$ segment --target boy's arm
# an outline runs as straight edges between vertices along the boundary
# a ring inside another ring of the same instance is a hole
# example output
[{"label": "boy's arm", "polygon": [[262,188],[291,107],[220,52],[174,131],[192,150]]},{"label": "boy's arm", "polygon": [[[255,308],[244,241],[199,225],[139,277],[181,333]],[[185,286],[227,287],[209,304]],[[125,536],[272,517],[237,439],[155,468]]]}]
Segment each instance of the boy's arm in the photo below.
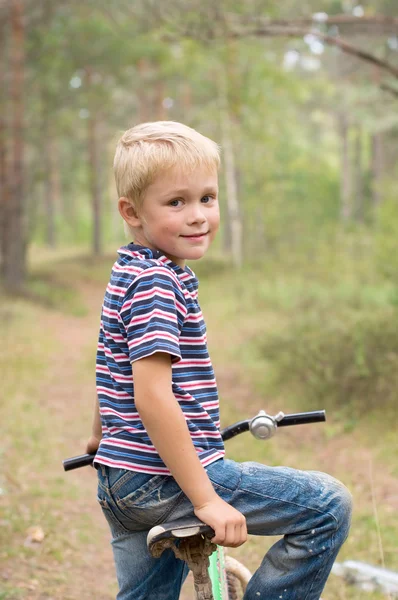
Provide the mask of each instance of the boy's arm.
[{"label": "boy's arm", "polygon": [[221,545],[235,547],[244,543],[247,537],[246,522],[244,516],[217,495],[198,457],[190,436],[184,415],[172,391],[172,377],[171,356],[166,353],[157,353],[132,363],[134,383],[135,404],[150,438],[162,459],[183,491],[193,504],[195,515],[215,530],[214,542]]},{"label": "boy's arm", "polygon": [[95,453],[98,449],[100,441],[102,437],[102,428],[99,410],[99,405],[98,398],[96,398],[96,402],[94,411],[94,415],[92,429],[92,434],[87,443],[86,450],[87,453]]}]

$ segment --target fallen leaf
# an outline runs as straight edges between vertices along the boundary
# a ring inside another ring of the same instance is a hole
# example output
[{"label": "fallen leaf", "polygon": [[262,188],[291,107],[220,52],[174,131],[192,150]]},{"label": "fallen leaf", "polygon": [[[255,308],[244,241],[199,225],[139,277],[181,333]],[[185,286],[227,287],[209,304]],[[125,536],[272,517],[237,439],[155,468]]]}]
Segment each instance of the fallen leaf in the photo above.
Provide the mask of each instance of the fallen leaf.
[{"label": "fallen leaf", "polygon": [[44,539],[45,535],[43,529],[39,526],[31,526],[27,531],[28,536],[27,537],[25,541],[25,543],[31,543],[29,542],[38,543],[42,543]]}]

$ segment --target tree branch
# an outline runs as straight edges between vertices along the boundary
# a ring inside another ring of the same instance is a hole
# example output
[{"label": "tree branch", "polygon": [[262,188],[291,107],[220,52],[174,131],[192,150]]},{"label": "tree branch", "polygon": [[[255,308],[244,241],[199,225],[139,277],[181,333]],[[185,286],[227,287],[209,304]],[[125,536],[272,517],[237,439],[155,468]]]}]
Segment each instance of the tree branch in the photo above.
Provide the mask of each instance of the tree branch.
[{"label": "tree branch", "polygon": [[385,83],[383,83],[380,85],[380,89],[389,93],[393,95],[398,98],[398,89],[394,88],[394,87],[389,85]]},{"label": "tree branch", "polygon": [[291,37],[302,38],[309,34],[317,37],[327,45],[332,45],[338,47],[345,53],[353,55],[362,60],[370,63],[398,78],[398,68],[386,61],[381,59],[376,56],[350,44],[340,38],[324,34],[318,31],[299,28],[297,27],[277,27],[273,25],[259,28],[242,30],[243,31],[231,31],[230,35],[239,38],[250,36],[261,37]]},{"label": "tree branch", "polygon": [[363,25],[381,30],[385,33],[398,34],[398,18],[382,15],[377,15],[357,17],[358,16],[344,14],[330,15],[323,12],[313,14],[311,17],[292,19],[272,19],[264,17],[247,17],[230,13],[228,17],[232,23],[243,25],[259,25],[265,27],[273,26],[288,27],[301,27],[317,25],[323,25],[327,26],[336,25],[363,26]]}]

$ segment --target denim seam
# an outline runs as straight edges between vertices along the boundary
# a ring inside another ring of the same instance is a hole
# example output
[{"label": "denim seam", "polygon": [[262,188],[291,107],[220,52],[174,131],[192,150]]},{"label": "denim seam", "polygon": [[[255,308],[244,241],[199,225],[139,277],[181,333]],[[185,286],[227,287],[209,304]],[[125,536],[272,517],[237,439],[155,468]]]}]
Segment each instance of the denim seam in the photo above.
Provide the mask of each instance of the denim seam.
[{"label": "denim seam", "polygon": [[[167,518],[179,507],[184,499],[187,498],[184,492],[181,490],[175,504],[174,505],[170,511],[166,512]],[[153,526],[157,525],[162,522],[164,522],[163,519],[165,515],[163,515],[163,517],[158,520]]]},{"label": "denim seam", "polygon": [[210,478],[212,485],[218,488],[220,488],[224,490],[233,494],[237,491],[237,488],[232,489],[224,486],[223,485],[216,482],[213,482]]},{"label": "denim seam", "polygon": [[338,528],[338,522],[335,516],[331,512],[327,511],[318,510],[318,509],[299,504],[295,502],[292,502],[288,500],[284,500],[280,498],[276,498],[268,495],[260,494],[256,492],[247,490],[244,488],[239,488],[241,489],[236,491],[243,491],[247,494],[252,494],[261,498],[266,498],[277,501],[282,503],[296,506],[324,515],[330,515],[335,523],[335,527],[332,531],[336,532]]},{"label": "denim seam", "polygon": [[116,493],[119,491],[120,487],[126,483],[126,480],[129,481],[134,478],[136,472],[132,471],[128,471],[128,472],[123,474],[112,486],[109,486],[112,493]]},{"label": "denim seam", "polygon": [[239,480],[235,488],[229,488],[220,484],[216,482],[212,481],[211,477],[209,476],[211,483],[215,486],[222,488],[222,489],[231,493],[232,491],[231,501],[231,503],[233,499],[235,494],[241,489],[240,486],[242,480],[243,474],[243,470],[241,467],[240,471],[240,475]]},{"label": "denim seam", "polygon": [[[120,532],[120,534],[115,534],[112,530],[112,538],[115,539],[119,537],[122,535],[131,534],[132,532],[130,531],[121,523],[112,510],[108,501],[108,500],[104,499],[106,500],[101,500],[100,505],[103,511],[104,511],[108,510],[110,514],[110,519],[113,520],[114,524],[124,530],[124,531]],[[104,505],[102,503],[103,501]]]},{"label": "denim seam", "polygon": [[114,490],[112,485],[111,494],[115,501],[123,503],[126,497],[134,497],[134,502],[139,503],[155,490],[159,487],[159,481],[155,478],[164,476],[158,475],[160,476],[155,475],[154,477],[138,488],[125,496],[125,498],[121,498],[116,494],[120,491],[121,485],[118,489]]},{"label": "denim seam", "polygon": [[[143,529],[149,531],[153,527],[164,522],[168,517],[181,503],[185,496],[183,491],[180,491],[176,500],[171,509],[167,509],[159,518],[150,525],[143,523],[141,524],[146,527]],[[126,518],[131,518],[125,511],[130,509],[134,510],[134,507],[129,507],[123,503],[120,499],[115,501],[116,506]],[[135,533],[135,531],[126,530],[130,533]],[[126,529],[122,523],[120,525]],[[117,519],[115,515],[113,515],[115,519]],[[139,506],[135,508],[140,508]]]},{"label": "denim seam", "polygon": [[231,504],[233,503],[234,496],[242,489],[240,486],[242,480],[243,474],[243,470],[244,469],[240,468],[240,475],[238,483],[235,489],[236,490],[230,490],[228,491],[232,491]]},{"label": "denim seam", "polygon": [[103,492],[107,494],[108,497],[109,495],[109,488],[103,484],[99,481],[98,482],[98,486]]}]

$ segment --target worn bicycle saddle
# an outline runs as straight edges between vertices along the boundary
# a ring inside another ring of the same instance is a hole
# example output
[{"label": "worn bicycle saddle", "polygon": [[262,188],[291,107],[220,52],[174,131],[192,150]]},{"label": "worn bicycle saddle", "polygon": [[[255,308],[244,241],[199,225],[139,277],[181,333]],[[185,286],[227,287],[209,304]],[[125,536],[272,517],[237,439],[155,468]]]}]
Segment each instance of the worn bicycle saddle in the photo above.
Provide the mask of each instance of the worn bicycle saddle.
[{"label": "worn bicycle saddle", "polygon": [[207,537],[214,537],[214,532],[212,528],[201,521],[195,516],[181,518],[176,520],[163,523],[152,528],[149,532],[147,538],[147,545],[150,551],[154,544],[162,540],[168,539],[175,540],[173,539],[187,538],[201,534]]}]

